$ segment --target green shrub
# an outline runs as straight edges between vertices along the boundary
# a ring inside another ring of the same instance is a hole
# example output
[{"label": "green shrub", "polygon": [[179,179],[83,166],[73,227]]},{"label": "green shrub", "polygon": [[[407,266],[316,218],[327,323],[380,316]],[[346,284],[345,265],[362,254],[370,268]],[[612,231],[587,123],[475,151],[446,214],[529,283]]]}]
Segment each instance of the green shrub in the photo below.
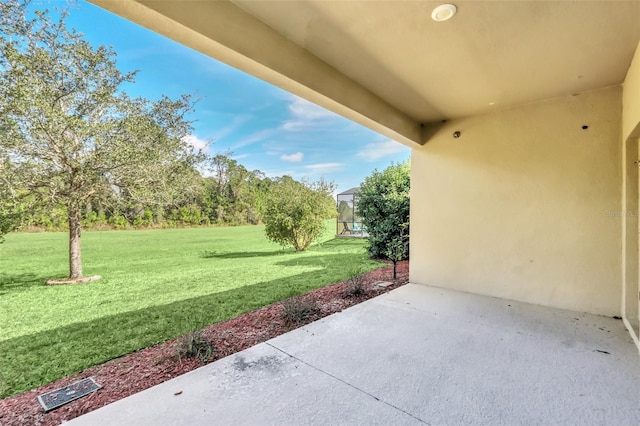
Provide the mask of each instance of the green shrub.
[{"label": "green shrub", "polygon": [[358,296],[366,294],[367,290],[364,283],[364,276],[363,269],[359,267],[354,267],[349,270],[349,276],[346,281],[346,289],[343,295],[346,297]]},{"label": "green shrub", "polygon": [[176,355],[179,360],[183,358],[198,358],[203,365],[213,357],[214,346],[203,337],[202,329],[188,334],[179,339],[176,351]]},{"label": "green shrub", "polygon": [[117,229],[124,229],[128,228],[129,224],[127,220],[124,215],[120,214],[116,214],[109,219],[109,221],[114,228]]},{"label": "green shrub", "polygon": [[297,182],[287,175],[274,181],[266,201],[266,206],[263,218],[265,225],[265,232],[268,239],[283,246],[291,245],[298,251],[304,251],[315,241],[321,237],[325,229],[325,221],[330,218],[335,218],[337,213],[332,193],[334,185],[321,180],[315,183]]},{"label": "green shrub", "polygon": [[316,299],[312,298],[306,298],[299,296],[285,300],[281,303],[283,310],[282,317],[285,323],[292,325],[301,323],[313,317],[319,312],[319,308]]},{"label": "green shrub", "polygon": [[410,185],[410,173],[409,162],[391,165],[381,172],[376,170],[363,181],[358,192],[357,214],[361,219],[368,232],[368,252],[370,257],[378,259],[389,259],[395,262],[409,258],[409,221],[410,201],[409,197]]}]

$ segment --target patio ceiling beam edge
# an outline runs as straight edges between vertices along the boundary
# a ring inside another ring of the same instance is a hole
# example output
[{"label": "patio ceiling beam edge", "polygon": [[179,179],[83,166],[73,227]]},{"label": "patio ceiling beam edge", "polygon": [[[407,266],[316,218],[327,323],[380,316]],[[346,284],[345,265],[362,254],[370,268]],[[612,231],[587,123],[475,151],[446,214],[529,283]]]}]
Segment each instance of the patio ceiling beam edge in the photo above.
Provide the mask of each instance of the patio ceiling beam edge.
[{"label": "patio ceiling beam edge", "polygon": [[416,121],[355,81],[229,1],[165,1],[143,0],[88,0],[96,5],[209,56],[321,106],[410,147],[424,144],[430,133],[430,127]]}]

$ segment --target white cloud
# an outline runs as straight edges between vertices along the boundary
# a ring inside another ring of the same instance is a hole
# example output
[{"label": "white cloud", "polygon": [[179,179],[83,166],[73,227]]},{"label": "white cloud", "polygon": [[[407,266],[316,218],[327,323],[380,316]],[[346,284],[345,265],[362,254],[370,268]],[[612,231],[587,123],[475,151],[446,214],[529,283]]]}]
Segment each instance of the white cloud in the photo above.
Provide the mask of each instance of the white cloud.
[{"label": "white cloud", "polygon": [[305,168],[315,174],[327,174],[334,173],[343,169],[345,164],[341,163],[318,163],[316,164],[306,165]]},{"label": "white cloud", "polygon": [[233,154],[232,157],[234,160],[238,160],[246,158],[251,156],[251,154],[246,153],[244,154]]},{"label": "white cloud", "polygon": [[285,154],[281,155],[280,158],[281,160],[291,162],[299,162],[303,160],[304,154],[301,152],[297,152],[289,155]]},{"label": "white cloud", "polygon": [[293,99],[288,108],[291,114],[291,118],[283,123],[282,128],[283,130],[292,131],[299,131],[311,128],[326,126],[339,116],[323,108],[301,98],[294,96]]},{"label": "white cloud", "polygon": [[206,150],[209,144],[209,141],[201,139],[195,135],[188,135],[183,138],[183,141],[190,145],[196,150]]},{"label": "white cloud", "polygon": [[218,141],[223,139],[229,135],[233,134],[236,130],[244,125],[248,121],[253,117],[251,115],[243,114],[235,115],[231,117],[226,126],[220,129],[218,129],[214,135],[214,140]]},{"label": "white cloud", "polygon": [[328,117],[334,117],[335,114],[317,105],[299,97],[294,97],[293,102],[289,105],[289,109],[294,116],[299,118],[316,119]]},{"label": "white cloud", "polygon": [[357,154],[358,157],[367,161],[374,161],[384,157],[403,152],[406,148],[399,143],[392,140],[388,140],[380,142],[370,143],[364,146]]},{"label": "white cloud", "polygon": [[274,129],[264,129],[251,134],[232,145],[232,150],[236,149],[255,144],[256,143],[261,142],[267,139],[276,132]]}]

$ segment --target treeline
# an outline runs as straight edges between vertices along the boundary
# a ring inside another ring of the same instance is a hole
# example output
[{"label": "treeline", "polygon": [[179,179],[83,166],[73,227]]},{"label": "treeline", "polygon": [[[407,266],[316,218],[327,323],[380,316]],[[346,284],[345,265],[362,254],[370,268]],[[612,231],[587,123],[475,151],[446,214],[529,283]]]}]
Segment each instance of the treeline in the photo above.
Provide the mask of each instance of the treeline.
[{"label": "treeline", "polygon": [[[228,155],[219,154],[207,159],[203,173],[193,170],[189,188],[176,197],[170,205],[141,202],[126,191],[114,191],[110,200],[87,202],[81,212],[82,229],[125,229],[168,228],[207,225],[240,225],[261,223],[267,195],[271,187],[277,180],[266,177],[264,173],[258,170],[250,171]],[[59,231],[68,229],[66,207],[62,205],[44,205],[40,203],[31,206],[23,216],[17,230],[30,231]]]}]

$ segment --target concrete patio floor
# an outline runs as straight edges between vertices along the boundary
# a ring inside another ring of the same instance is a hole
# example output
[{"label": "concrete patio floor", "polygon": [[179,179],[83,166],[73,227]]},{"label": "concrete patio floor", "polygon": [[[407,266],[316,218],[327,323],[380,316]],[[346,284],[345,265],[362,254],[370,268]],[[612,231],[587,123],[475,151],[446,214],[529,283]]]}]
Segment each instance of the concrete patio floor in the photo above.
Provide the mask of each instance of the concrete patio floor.
[{"label": "concrete patio floor", "polygon": [[352,424],[416,425],[421,424],[514,424],[640,425],[640,356],[622,322],[615,319],[423,286],[409,284],[391,292],[278,337],[70,421],[68,425],[257,425]]}]

